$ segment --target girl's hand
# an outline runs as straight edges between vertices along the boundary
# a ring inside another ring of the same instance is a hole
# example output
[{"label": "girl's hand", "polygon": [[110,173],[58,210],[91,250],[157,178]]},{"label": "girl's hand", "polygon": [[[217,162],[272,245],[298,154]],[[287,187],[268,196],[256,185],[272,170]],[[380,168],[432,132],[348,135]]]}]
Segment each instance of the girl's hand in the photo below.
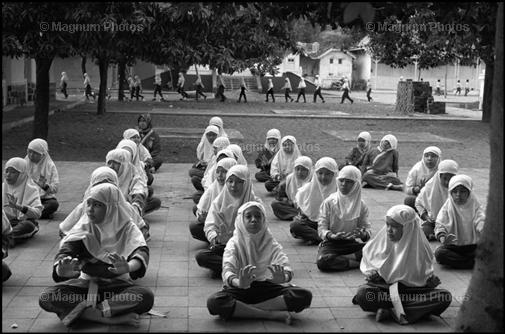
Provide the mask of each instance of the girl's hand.
[{"label": "girl's hand", "polygon": [[256,279],[256,275],[254,273],[256,266],[250,265],[248,265],[240,269],[238,277],[238,287],[242,289],[246,289],[250,287],[251,283]]},{"label": "girl's hand", "polygon": [[374,270],[372,271],[366,275],[365,280],[371,282],[378,280],[380,277],[380,276],[377,271]]},{"label": "girl's hand", "polygon": [[274,264],[267,267],[267,269],[272,273],[272,277],[271,279],[267,279],[267,281],[278,284],[286,281],[285,272],[283,266],[276,264]]},{"label": "girl's hand", "polygon": [[448,245],[455,244],[457,241],[457,239],[455,235],[453,234],[447,234],[444,239],[441,240],[443,245]]},{"label": "girl's hand", "polygon": [[333,234],[329,237],[333,240],[347,240],[354,239],[354,233],[352,232],[338,232]]},{"label": "girl's hand", "polygon": [[109,271],[115,274],[120,275],[127,273],[129,273],[129,266],[127,261],[126,258],[115,253],[112,253],[108,255],[109,260],[112,262],[112,266],[107,268]]},{"label": "girl's hand", "polygon": [[78,258],[72,258],[71,256],[67,256],[61,259],[60,259],[57,265],[56,270],[58,276],[63,277],[73,277],[80,274],[80,267]]}]

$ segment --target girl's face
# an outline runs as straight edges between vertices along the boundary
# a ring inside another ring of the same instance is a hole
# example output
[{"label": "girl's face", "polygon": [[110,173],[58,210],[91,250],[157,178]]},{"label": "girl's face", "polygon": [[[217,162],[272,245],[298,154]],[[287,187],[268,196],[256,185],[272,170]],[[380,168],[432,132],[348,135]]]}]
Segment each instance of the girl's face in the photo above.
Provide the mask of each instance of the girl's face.
[{"label": "girl's face", "polygon": [[139,128],[142,129],[146,129],[147,127],[147,123],[145,119],[144,118],[140,118],[138,122]]},{"label": "girl's face", "polygon": [[277,145],[278,141],[278,139],[276,138],[269,138],[267,139],[269,146],[273,146],[272,147],[276,145]]},{"label": "girl's face", "polygon": [[244,190],[244,183],[245,181],[241,179],[234,175],[232,175],[226,180],[226,184],[232,196],[236,198],[240,198]]},{"label": "girl's face", "polygon": [[382,142],[381,146],[383,150],[387,150],[391,148],[391,146],[389,142],[390,141],[385,140],[387,141]]},{"label": "girl's face", "polygon": [[309,173],[309,170],[303,166],[296,166],[295,169],[295,174],[297,178],[297,179],[304,180],[308,177]]},{"label": "girl's face", "polygon": [[207,140],[212,144],[217,137],[218,135],[215,133],[211,132],[207,132],[206,135]]},{"label": "girl's face", "polygon": [[139,145],[141,140],[139,135],[135,135],[130,138],[128,139],[130,139],[136,143],[138,145]]},{"label": "girl's face", "polygon": [[449,173],[441,173],[440,176],[441,185],[445,188],[449,188],[448,187],[450,180],[455,174]]},{"label": "girl's face", "polygon": [[220,185],[224,185],[226,178],[227,170],[225,169],[221,166],[218,166],[216,170],[216,179]]},{"label": "girl's face", "polygon": [[357,143],[358,141],[358,146],[363,149],[364,147],[365,149],[366,144],[366,140],[362,138],[358,138]]},{"label": "girl's face", "polygon": [[103,203],[99,201],[92,198],[88,198],[86,202],[86,213],[91,223],[95,224],[99,224],[103,223],[106,214],[107,208],[107,206]]},{"label": "girl's face", "polygon": [[262,229],[265,219],[262,212],[258,207],[253,206],[246,209],[243,214],[243,219],[246,230],[251,234],[255,234],[257,233]]},{"label": "girl's face", "polygon": [[293,145],[294,147],[294,143],[292,141],[288,140],[287,140],[282,143],[282,145],[283,151],[288,154],[292,154],[294,150]]},{"label": "girl's face", "polygon": [[320,168],[317,172],[317,176],[319,183],[325,186],[331,183],[333,178],[334,178],[334,172],[333,172],[328,169],[323,167],[324,168]]},{"label": "girl's face", "polygon": [[119,162],[114,160],[110,160],[107,162],[107,166],[114,170],[119,176],[119,171],[121,166],[121,162]]},{"label": "girl's face", "polygon": [[218,155],[216,154],[220,151],[219,147],[213,146],[214,155]]},{"label": "girl's face", "polygon": [[14,185],[17,181],[20,174],[21,173],[12,167],[8,167],[5,171],[5,181],[10,185]]},{"label": "girl's face", "polygon": [[452,197],[454,201],[457,205],[462,205],[466,203],[468,199],[471,191],[462,185],[458,185],[450,192]]},{"label": "girl's face", "polygon": [[431,169],[435,167],[437,164],[438,160],[438,156],[435,154],[431,152],[427,152],[426,154],[425,152],[423,159],[425,164],[427,168]]},{"label": "girl's face", "polygon": [[355,183],[355,181],[351,179],[343,178],[338,178],[337,180],[339,191],[344,195],[345,195],[349,194],[351,190],[352,190]]},{"label": "girl's face", "polygon": [[387,235],[390,241],[394,242],[398,242],[401,238],[403,234],[403,226],[400,224],[396,222],[391,218],[390,217],[386,217],[387,233]]},{"label": "girl's face", "polygon": [[42,154],[39,153],[33,150],[29,149],[27,150],[27,154],[30,160],[31,161],[36,164],[40,162],[42,158]]}]

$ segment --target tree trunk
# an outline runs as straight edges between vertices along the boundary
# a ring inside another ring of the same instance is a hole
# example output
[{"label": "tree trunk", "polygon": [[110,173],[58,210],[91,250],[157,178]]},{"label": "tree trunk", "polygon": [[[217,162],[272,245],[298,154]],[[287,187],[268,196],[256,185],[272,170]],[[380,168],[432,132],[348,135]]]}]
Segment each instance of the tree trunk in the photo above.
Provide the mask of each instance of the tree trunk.
[{"label": "tree trunk", "polygon": [[82,73],[84,76],[84,73],[87,73],[86,68],[86,56],[83,56],[81,60],[81,67]]},{"label": "tree trunk", "polygon": [[[496,55],[494,79],[494,91],[492,103],[490,141],[491,157],[489,191],[485,226],[480,240],[477,247],[476,261],[473,273],[465,299],[461,307],[456,320],[456,331],[503,332],[503,316],[504,312],[503,303],[503,218],[503,125],[503,46],[504,42],[503,35],[503,3],[500,3],[497,18],[497,24],[495,41]],[[486,65],[486,77],[488,70]]]},{"label": "tree trunk", "polygon": [[98,96],[97,113],[99,115],[105,114],[106,110],[106,106],[107,88],[107,75],[109,62],[108,59],[99,59],[98,61],[100,77],[99,92]]},{"label": "tree trunk", "polygon": [[482,122],[490,123],[492,111],[493,93],[493,83],[495,63],[493,59],[489,59],[488,61],[485,61],[486,67],[485,71],[484,86],[483,102],[482,109]]},{"label": "tree trunk", "polygon": [[120,60],[118,64],[118,74],[119,78],[118,93],[118,101],[124,101],[124,85],[123,85],[126,80],[125,77],[126,64],[126,60]]},{"label": "tree trunk", "polygon": [[38,138],[47,139],[48,133],[49,95],[49,72],[53,59],[54,58],[35,58],[36,66],[36,77],[35,100],[35,107],[33,127],[33,132],[32,130],[33,138],[31,139]]}]

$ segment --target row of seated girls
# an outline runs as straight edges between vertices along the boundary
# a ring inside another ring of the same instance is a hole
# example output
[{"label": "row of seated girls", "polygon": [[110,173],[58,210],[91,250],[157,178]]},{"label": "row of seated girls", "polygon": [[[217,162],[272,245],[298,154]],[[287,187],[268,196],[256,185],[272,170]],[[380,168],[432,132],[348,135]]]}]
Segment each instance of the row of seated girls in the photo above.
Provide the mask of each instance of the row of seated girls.
[{"label": "row of seated girls", "polygon": [[[317,245],[316,264],[320,271],[342,271],[360,268],[366,278],[367,284],[360,287],[352,301],[366,311],[375,312],[377,321],[391,318],[402,324],[415,322],[429,315],[440,315],[451,303],[452,297],[448,291],[435,288],[441,283],[433,269],[434,259],[443,265],[456,268],[471,268],[474,262],[475,248],[485,220],[484,212],[472,192],[473,185],[470,176],[457,174],[458,165],[452,160],[441,160],[441,150],[436,147],[429,147],[424,151],[422,160],[413,167],[409,174],[406,187],[398,178],[398,161],[397,142],[393,135],[386,135],[373,153],[362,151],[361,165],[354,166],[351,153],[346,165],[339,169],[337,162],[331,157],[320,158],[314,165],[311,158],[300,154],[293,136],[280,137],[279,130],[270,129],[264,147],[255,163],[260,170],[256,175],[257,180],[266,182],[265,187],[276,191],[276,199],[271,203],[274,214],[281,220],[293,220],[290,226],[290,235],[311,245]],[[224,289],[209,297],[207,305],[210,313],[224,317],[278,318],[290,322],[289,313],[283,315],[265,314],[265,310],[279,309],[298,312],[310,306],[311,294],[309,290],[281,291],[279,287],[273,289],[270,283],[289,283],[293,277],[292,268],[275,260],[276,251],[270,249],[270,244],[277,245],[276,239],[266,242],[262,233],[257,233],[265,223],[265,212],[262,202],[252,189],[252,178],[246,162],[239,162],[240,155],[229,148],[229,139],[223,146],[214,144],[226,137],[216,137],[209,145],[209,163],[212,183],[203,192],[193,210],[196,220],[189,225],[190,232],[195,239],[203,241],[208,246],[196,254],[195,259],[199,266],[210,269],[213,276],[223,278]],[[367,186],[396,190],[408,188],[405,203],[393,206],[386,213],[384,226],[377,235],[372,236],[368,208],[361,196],[362,189]],[[429,243],[431,233],[442,244],[433,252]],[[363,141],[369,145],[370,135],[360,134],[358,149],[363,149]],[[285,297],[278,308],[272,308],[280,293]],[[256,208],[253,214],[247,210]],[[389,293],[390,299],[382,298]],[[374,170],[377,165],[383,169]],[[390,300],[402,300],[397,303]]]}]

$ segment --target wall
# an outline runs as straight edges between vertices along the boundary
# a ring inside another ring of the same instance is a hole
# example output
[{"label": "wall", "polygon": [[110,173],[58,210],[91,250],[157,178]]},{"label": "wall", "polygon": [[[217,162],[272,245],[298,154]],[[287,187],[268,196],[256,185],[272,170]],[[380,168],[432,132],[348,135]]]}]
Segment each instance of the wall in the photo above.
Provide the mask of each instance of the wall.
[{"label": "wall", "polygon": [[[290,54],[283,58],[283,62],[279,65],[279,71],[280,73],[291,72],[300,75],[302,75],[302,70],[300,64],[300,55],[298,55]],[[288,59],[293,59],[293,62],[288,62]]]}]

